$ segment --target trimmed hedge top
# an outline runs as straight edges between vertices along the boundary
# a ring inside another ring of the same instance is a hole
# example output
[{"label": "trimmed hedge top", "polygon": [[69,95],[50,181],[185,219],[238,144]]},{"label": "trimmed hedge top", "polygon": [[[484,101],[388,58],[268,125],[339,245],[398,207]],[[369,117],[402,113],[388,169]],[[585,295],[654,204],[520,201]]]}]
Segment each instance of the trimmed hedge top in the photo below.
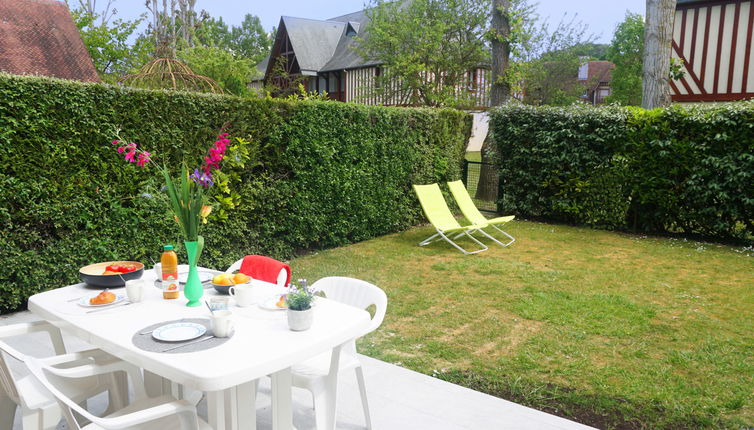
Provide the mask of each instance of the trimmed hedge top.
[{"label": "trimmed hedge top", "polygon": [[221,126],[230,121],[230,134],[251,140],[257,164],[240,172],[242,180],[237,190],[241,205],[230,212],[227,220],[207,223],[203,234],[207,242],[200,264],[221,269],[246,254],[260,253],[286,259],[299,249],[332,247],[404,229],[420,220],[420,212],[410,184],[458,180],[466,142],[471,130],[470,115],[452,110],[388,108],[329,102],[294,102],[160,91],[132,90],[111,86],[0,74],[0,227],[4,233],[0,238],[0,311],[17,308],[30,294],[75,282],[78,268],[91,262],[115,259],[157,260],[163,244],[179,242],[178,230],[168,212],[157,173],[151,170],[140,170],[122,160],[109,143],[119,127],[124,137],[139,143],[177,169],[179,159],[195,160],[197,166]]},{"label": "trimmed hedge top", "polygon": [[501,178],[504,182],[504,198],[500,203],[507,212],[593,226],[651,232],[679,232],[726,239],[739,238],[751,240],[754,235],[754,101],[714,105],[675,106],[649,111],[636,108],[575,106],[566,108],[534,107],[511,105],[496,109],[491,116],[491,125],[499,151]]}]

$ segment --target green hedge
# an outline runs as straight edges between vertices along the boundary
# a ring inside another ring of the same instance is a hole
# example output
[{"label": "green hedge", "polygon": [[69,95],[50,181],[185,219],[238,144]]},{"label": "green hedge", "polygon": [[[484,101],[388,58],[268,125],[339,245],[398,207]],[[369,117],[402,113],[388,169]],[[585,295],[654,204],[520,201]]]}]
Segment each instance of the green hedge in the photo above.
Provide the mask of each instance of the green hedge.
[{"label": "green hedge", "polygon": [[678,232],[724,239],[736,238],[751,239],[754,235],[754,101],[706,106],[677,106],[649,111],[633,108],[609,107],[597,108],[582,106],[559,108],[512,105],[496,109],[491,116],[491,127],[498,147],[500,172],[505,194],[499,203],[504,211],[526,216],[613,229],[629,229],[645,232]]},{"label": "green hedge", "polygon": [[0,242],[0,312],[18,308],[32,294],[76,281],[78,267],[92,262],[114,259],[132,259],[148,263],[159,256],[162,244],[179,242],[178,230],[168,212],[156,171],[140,170],[124,161],[110,145],[115,130],[162,156],[173,167],[184,157],[198,164],[222,125],[230,121],[229,133],[253,140],[259,164],[241,172],[240,207],[230,212],[228,220],[210,222],[203,231],[207,243],[200,264],[221,269],[247,253],[260,253],[286,259],[299,250],[332,247],[404,229],[420,220],[420,210],[411,191],[411,184],[458,179],[471,117],[459,111],[370,107],[332,102],[292,102],[128,89],[47,79],[0,75]]}]

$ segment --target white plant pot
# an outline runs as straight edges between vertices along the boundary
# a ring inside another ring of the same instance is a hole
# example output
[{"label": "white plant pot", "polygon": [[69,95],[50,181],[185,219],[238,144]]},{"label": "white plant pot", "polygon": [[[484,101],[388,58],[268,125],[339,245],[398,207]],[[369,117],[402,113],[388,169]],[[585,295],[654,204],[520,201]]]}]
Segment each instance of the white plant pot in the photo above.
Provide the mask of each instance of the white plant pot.
[{"label": "white plant pot", "polygon": [[307,330],[312,327],[313,319],[313,309],[310,309],[302,311],[288,309],[287,313],[288,321],[289,328],[293,331],[303,331]]}]

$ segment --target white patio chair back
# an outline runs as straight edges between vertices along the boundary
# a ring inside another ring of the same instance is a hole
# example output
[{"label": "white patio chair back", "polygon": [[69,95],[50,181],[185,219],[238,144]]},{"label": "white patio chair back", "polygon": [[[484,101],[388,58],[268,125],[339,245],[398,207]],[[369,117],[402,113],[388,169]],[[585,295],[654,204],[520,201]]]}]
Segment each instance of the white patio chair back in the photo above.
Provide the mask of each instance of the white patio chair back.
[{"label": "white patio chair back", "polygon": [[[55,398],[31,376],[15,374],[9,365],[9,359],[16,360],[27,368],[30,360],[36,359],[17,350],[3,340],[11,337],[24,336],[37,332],[47,332],[50,338],[54,354],[41,360],[47,363],[64,366],[79,365],[97,359],[116,359],[99,350],[90,350],[67,354],[60,331],[54,326],[42,321],[0,327],[0,390],[0,430],[11,429],[17,406],[20,406],[23,430],[45,430],[57,428],[62,412]],[[62,386],[66,392],[80,402],[100,393],[107,392],[109,399],[108,410],[125,404],[128,395],[127,388],[120,385],[113,375],[87,377],[76,380],[65,381]]]},{"label": "white patio chair back", "polygon": [[[32,375],[55,397],[61,408],[62,413],[71,430],[82,430],[81,426],[73,412],[92,423],[83,427],[83,430],[96,429],[116,430],[121,429],[150,429],[161,428],[166,429],[199,430],[201,422],[201,429],[208,429],[208,425],[197,418],[195,407],[190,402],[183,400],[179,401],[169,396],[148,398],[145,389],[140,369],[125,362],[119,361],[103,366],[90,365],[72,369],[57,369],[33,358],[29,358],[26,363]],[[135,399],[129,406],[109,416],[99,417],[92,414],[61,391],[60,386],[68,381],[106,372],[119,372],[127,372],[131,379],[135,394]]]},{"label": "white patio chair back", "polygon": [[384,291],[378,287],[368,282],[362,280],[346,277],[325,277],[315,282],[311,287],[324,292],[327,298],[361,309],[366,309],[374,304],[375,312],[371,319],[371,323],[368,333],[376,330],[382,323],[384,319],[387,307],[387,297]]},{"label": "white patio chair back", "polygon": [[16,379],[9,365],[7,358],[10,357],[22,363],[26,362],[26,355],[16,350],[2,340],[7,338],[28,335],[35,332],[48,332],[55,356],[65,354],[65,348],[60,331],[55,327],[45,322],[39,321],[40,322],[24,323],[0,327],[0,387],[11,401],[17,405],[22,406],[28,406],[16,383]]},{"label": "white patio chair back", "polygon": [[21,402],[19,394],[12,374],[6,359],[6,354],[14,358],[18,359],[16,351],[4,342],[0,341],[0,389],[2,389],[7,397],[16,404],[20,404]]},{"label": "white patio chair back", "polygon": [[[341,371],[353,369],[356,373],[367,429],[371,430],[372,426],[363,371],[356,349],[355,338],[334,349],[334,350],[293,367],[293,385],[309,390],[314,398],[317,430],[333,430],[335,425],[336,403],[336,395],[338,375]],[[368,332],[376,330],[383,322],[387,307],[387,296],[380,288],[366,281],[345,277],[326,277],[315,282],[312,287],[325,293],[326,298],[365,310],[374,304],[375,310]]]}]

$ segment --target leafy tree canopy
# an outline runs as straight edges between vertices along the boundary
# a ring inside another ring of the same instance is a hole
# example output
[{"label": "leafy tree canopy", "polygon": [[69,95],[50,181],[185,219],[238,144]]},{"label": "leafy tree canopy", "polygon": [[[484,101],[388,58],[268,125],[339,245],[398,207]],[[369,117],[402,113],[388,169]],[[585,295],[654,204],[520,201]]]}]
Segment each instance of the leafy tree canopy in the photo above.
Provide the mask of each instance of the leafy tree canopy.
[{"label": "leafy tree canopy", "polygon": [[611,85],[612,93],[607,102],[640,106],[642,101],[642,61],[644,53],[644,18],[640,15],[627,12],[625,19],[617,27],[608,51],[608,59],[613,62],[616,66],[612,73],[612,80]]},{"label": "leafy tree canopy", "polygon": [[112,12],[105,11],[99,12],[81,6],[71,9],[71,14],[100,77],[105,82],[114,83],[120,76],[138,69],[143,64],[148,61],[153,48],[151,40],[144,38],[138,38],[133,44],[129,43],[129,39],[134,33],[141,22],[145,19],[144,15],[133,21],[118,19],[112,19]]},{"label": "leafy tree canopy", "polygon": [[197,36],[203,45],[221,48],[227,50],[237,57],[243,57],[249,59],[255,64],[263,60],[269,52],[271,44],[271,37],[263,28],[259,17],[250,14],[246,14],[240,26],[229,27],[221,18],[210,18],[204,21],[197,32]]},{"label": "leafy tree canopy", "polygon": [[489,52],[485,39],[491,7],[490,0],[416,0],[409,2],[391,2],[380,0],[373,0],[366,12],[371,20],[365,31],[368,37],[359,39],[358,52],[366,59],[378,59],[384,63],[384,70],[375,89],[376,96],[402,104],[437,106],[453,106],[464,105],[466,94],[459,94],[456,89],[468,84],[468,72],[489,62]]},{"label": "leafy tree canopy", "polygon": [[178,52],[178,58],[188,64],[194,73],[211,78],[219,84],[226,93],[243,96],[251,95],[248,85],[256,72],[255,63],[249,58],[235,56],[229,51],[219,47],[211,46],[196,46],[192,48],[184,49]]}]

